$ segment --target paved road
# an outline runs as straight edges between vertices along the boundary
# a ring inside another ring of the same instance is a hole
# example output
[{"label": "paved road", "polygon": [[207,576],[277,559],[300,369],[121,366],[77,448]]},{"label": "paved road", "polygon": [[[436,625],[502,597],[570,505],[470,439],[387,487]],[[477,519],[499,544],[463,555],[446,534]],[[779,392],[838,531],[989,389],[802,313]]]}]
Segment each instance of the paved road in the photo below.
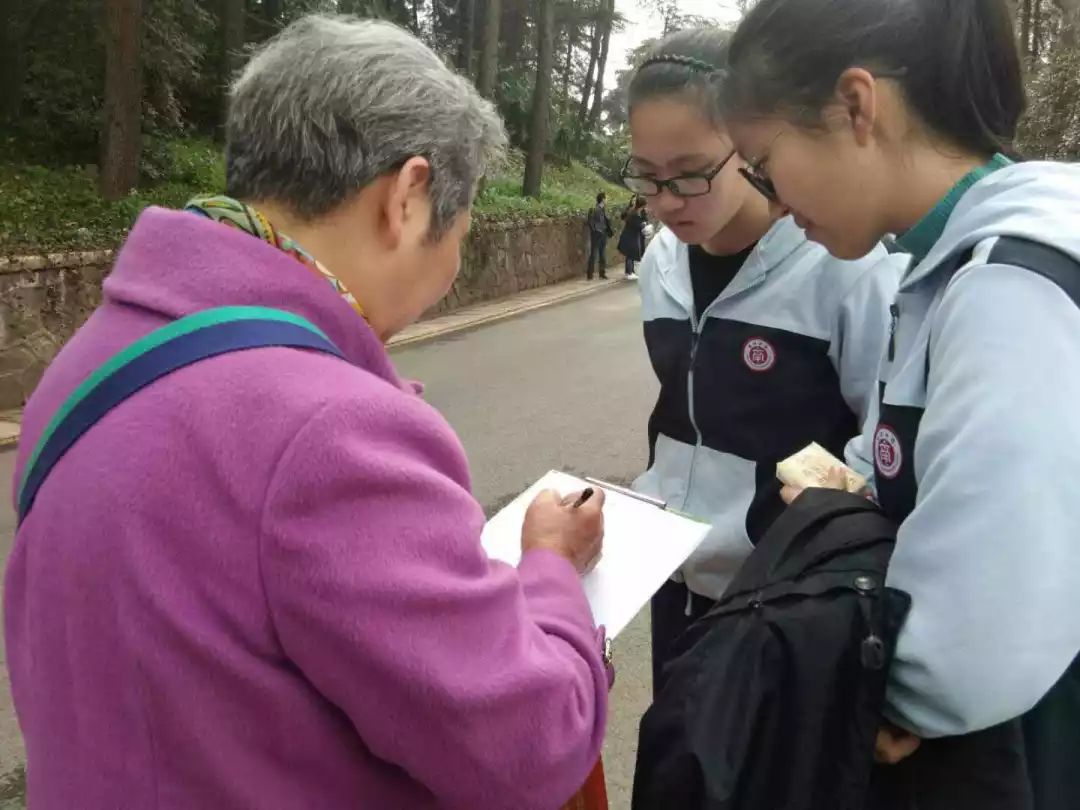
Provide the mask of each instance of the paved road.
[{"label": "paved road", "polygon": [[[607,480],[629,481],[643,469],[647,461],[646,422],[656,395],[656,383],[644,352],[636,288],[620,288],[445,340],[393,353],[400,373],[426,382],[426,399],[440,409],[461,437],[470,458],[476,496],[490,513],[550,469],[586,472]],[[651,683],[647,618],[642,615],[620,636],[616,649],[618,672],[604,755],[612,810],[629,809],[638,722],[649,702]]]},{"label": "paved road", "polygon": [[[637,474],[646,462],[645,423],[657,389],[642,348],[636,290],[622,287],[471,332],[394,352],[394,360],[403,375],[426,382],[426,398],[442,411],[461,437],[470,456],[476,496],[491,513],[551,468],[586,472],[606,479],[625,481]],[[605,753],[612,810],[628,809],[638,721],[650,694],[648,629],[645,617],[640,617],[620,638],[616,649],[618,672]],[[7,693],[6,673],[0,671],[0,810],[19,808],[17,803],[4,804],[4,778],[22,759]],[[0,455],[0,564],[5,560],[10,547],[13,518],[8,508],[12,453]],[[0,641],[0,665],[5,659]]]}]

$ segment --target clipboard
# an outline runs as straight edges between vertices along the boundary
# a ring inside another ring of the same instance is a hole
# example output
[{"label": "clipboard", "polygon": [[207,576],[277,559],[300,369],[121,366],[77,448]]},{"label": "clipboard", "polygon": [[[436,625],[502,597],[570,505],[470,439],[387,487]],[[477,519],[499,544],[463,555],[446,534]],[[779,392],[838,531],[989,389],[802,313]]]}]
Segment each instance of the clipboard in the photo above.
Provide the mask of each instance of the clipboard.
[{"label": "clipboard", "polygon": [[521,529],[527,508],[541,491],[552,488],[565,496],[592,486],[605,488],[605,534],[603,555],[594,569],[582,577],[582,584],[597,625],[605,625],[609,638],[616,638],[670,577],[703,542],[710,529],[708,524],[670,510],[661,502],[594,479],[583,479],[552,470],[488,521],[482,533],[482,545],[490,558],[516,566],[521,559]]}]

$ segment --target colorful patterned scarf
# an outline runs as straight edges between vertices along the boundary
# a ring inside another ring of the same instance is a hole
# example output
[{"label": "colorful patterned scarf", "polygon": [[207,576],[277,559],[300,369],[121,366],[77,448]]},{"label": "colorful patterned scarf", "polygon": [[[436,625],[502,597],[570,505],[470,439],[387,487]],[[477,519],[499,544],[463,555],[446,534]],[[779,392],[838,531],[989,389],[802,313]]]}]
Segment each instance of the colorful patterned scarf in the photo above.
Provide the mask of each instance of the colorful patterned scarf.
[{"label": "colorful patterned scarf", "polygon": [[266,217],[256,209],[228,196],[208,196],[193,199],[185,205],[185,210],[203,216],[227,226],[239,229],[275,247],[294,258],[310,270],[326,280],[354,309],[361,317],[366,318],[363,308],[343,284],[320,262],[289,237],[277,231]]}]

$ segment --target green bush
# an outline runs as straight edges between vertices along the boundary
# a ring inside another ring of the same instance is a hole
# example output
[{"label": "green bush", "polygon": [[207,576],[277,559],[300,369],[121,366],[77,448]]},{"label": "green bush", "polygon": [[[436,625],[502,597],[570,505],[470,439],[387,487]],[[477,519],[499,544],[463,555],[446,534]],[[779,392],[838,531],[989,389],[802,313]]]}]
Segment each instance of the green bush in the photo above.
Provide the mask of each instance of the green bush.
[{"label": "green bush", "polygon": [[167,142],[149,142],[148,151],[157,167],[146,173],[158,177],[114,204],[100,198],[94,172],[81,167],[50,168],[7,161],[0,163],[0,253],[61,249],[86,249],[115,246],[122,241],[137,215],[149,205],[181,207],[193,196],[202,193],[218,193],[224,188],[224,170],[219,148],[207,141],[187,140]]},{"label": "green bush", "polygon": [[[72,166],[57,168],[23,164],[0,142],[0,254],[62,249],[88,249],[118,246],[139,213],[147,206],[181,207],[194,195],[223,192],[225,183],[223,161],[219,147],[210,141],[195,139],[169,140],[147,137],[143,157],[143,185],[123,199],[110,204],[99,197],[94,169]],[[540,199],[522,197],[523,156],[515,151],[495,175],[490,176],[476,202],[475,215],[477,221],[582,215],[594,204],[597,192],[607,191],[612,211],[616,211],[629,200],[631,194],[578,163],[546,166]]]},{"label": "green bush", "polygon": [[595,196],[602,191],[608,193],[609,207],[613,211],[630,200],[631,195],[629,191],[608,181],[586,166],[572,161],[568,166],[550,165],[545,166],[540,198],[524,198],[521,193],[521,181],[523,170],[523,157],[515,151],[500,172],[486,183],[476,202],[474,215],[481,220],[494,220],[510,218],[565,216],[584,213],[595,204]]}]

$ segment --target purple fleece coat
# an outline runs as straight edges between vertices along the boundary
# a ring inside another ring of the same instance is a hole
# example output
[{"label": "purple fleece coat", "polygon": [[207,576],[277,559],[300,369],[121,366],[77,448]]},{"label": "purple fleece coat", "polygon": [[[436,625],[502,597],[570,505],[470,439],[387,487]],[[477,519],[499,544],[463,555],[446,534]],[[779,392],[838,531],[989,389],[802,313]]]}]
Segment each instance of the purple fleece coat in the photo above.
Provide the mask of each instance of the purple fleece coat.
[{"label": "purple fleece coat", "polygon": [[464,451],[446,422],[397,377],[383,345],[329,285],[288,256],[250,236],[188,213],[151,209],[140,217],[105,284],[105,302],[54,361],[26,409],[18,473],[48,420],[78,383],[114,353],[154,328],[198,310],[225,305],[262,305],[296,312],[322,328],[350,360],[292,349],[259,349],[227,355],[175,372],[120,405],[79,441],[54,469],[17,537],[6,576],[5,629],[12,689],[27,748],[30,806],[36,810],[349,808],[556,809],[580,786],[599,755],[606,714],[607,680],[588,606],[572,565],[548,551],[527,553],[518,570],[487,560],[479,541],[484,514],[472,496]]}]

